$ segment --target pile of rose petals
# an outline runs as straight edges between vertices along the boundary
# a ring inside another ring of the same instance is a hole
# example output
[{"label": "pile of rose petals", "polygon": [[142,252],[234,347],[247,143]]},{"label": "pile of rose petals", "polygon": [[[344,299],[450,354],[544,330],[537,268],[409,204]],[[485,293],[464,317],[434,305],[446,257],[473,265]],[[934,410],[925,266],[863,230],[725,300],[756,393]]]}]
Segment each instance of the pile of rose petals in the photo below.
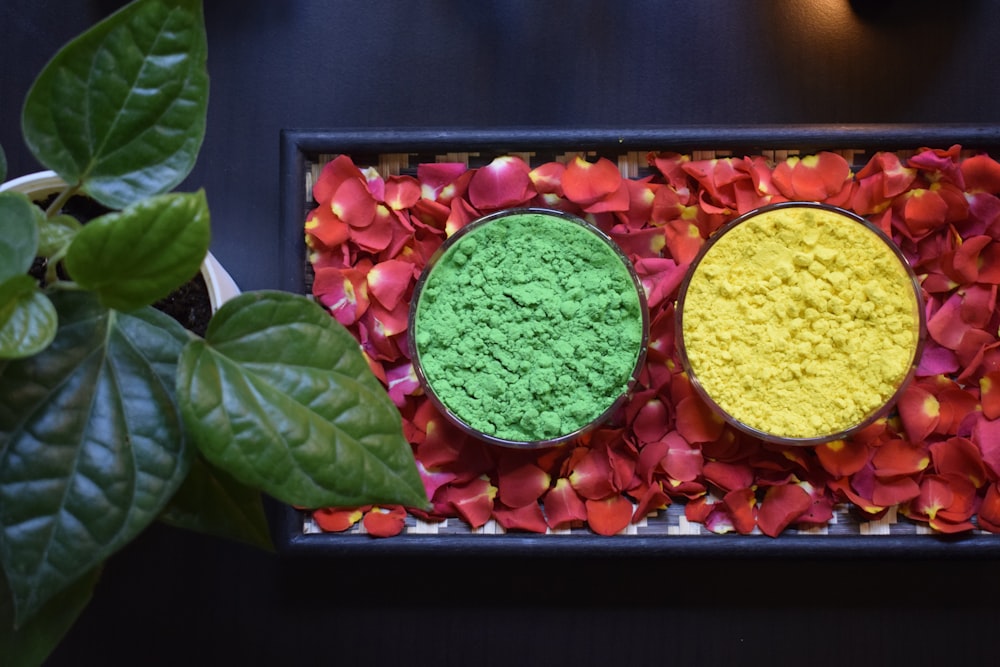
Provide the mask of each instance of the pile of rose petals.
[{"label": "pile of rose petals", "polygon": [[[716,533],[780,535],[785,529],[821,526],[831,520],[835,506],[847,504],[860,520],[879,518],[893,508],[901,515],[945,534],[977,530],[1000,532],[1000,347],[997,296],[1000,268],[1000,163],[955,145],[947,150],[922,149],[906,157],[886,152],[874,154],[856,174],[843,156],[830,151],[776,162],[761,156],[697,160],[675,153],[649,153],[649,176],[628,180],[610,159],[578,157],[531,167],[519,157],[503,156],[478,169],[455,163],[420,164],[414,176],[384,176],[341,155],[324,166],[312,189],[317,207],[308,214],[304,229],[315,274],[313,294],[357,339],[400,412],[433,508],[429,511],[391,507],[327,508],[312,512],[322,530],[342,531],[362,522],[369,535],[392,536],[403,530],[407,513],[428,522],[456,517],[476,529],[492,519],[506,530],[531,532],[584,527],[610,536],[677,501],[683,503],[685,517]],[[861,214],[892,236],[918,274],[924,290],[928,335],[916,378],[904,392],[895,412],[849,439],[812,447],[777,446],[753,439],[726,426],[699,399],[679,365],[675,349],[674,302],[685,271],[705,240],[729,219],[760,206],[786,200],[827,202]],[[440,243],[469,221],[496,210],[523,205],[556,208],[583,216],[608,233],[634,262],[649,300],[651,332],[647,362],[633,397],[616,420],[571,444],[547,450],[522,451],[486,445],[461,433],[439,414],[422,394],[407,353],[407,306],[417,277]]]}]

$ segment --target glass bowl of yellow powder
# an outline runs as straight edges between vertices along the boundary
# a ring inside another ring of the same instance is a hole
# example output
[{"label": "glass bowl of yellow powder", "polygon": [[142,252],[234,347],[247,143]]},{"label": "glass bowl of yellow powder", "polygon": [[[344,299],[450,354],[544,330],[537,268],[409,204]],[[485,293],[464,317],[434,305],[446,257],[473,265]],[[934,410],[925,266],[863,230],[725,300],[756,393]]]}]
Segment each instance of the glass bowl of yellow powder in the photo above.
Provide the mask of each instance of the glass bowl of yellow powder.
[{"label": "glass bowl of yellow powder", "polygon": [[709,240],[695,258],[681,286],[676,311],[678,349],[681,362],[697,392],[728,422],[752,435],[774,442],[807,445],[842,439],[887,415],[913,373],[919,360],[926,324],[919,282],[898,247],[877,227],[848,211],[819,203],[787,202],[756,209],[728,223]]},{"label": "glass bowl of yellow powder", "polygon": [[580,218],[558,211],[536,207],[505,210],[473,221],[449,238],[426,266],[416,285],[409,314],[410,350],[417,378],[436,407],[466,432],[488,442],[511,447],[533,448],[563,444],[611,418],[631,391],[645,358],[649,324],[644,292],[631,262],[607,235]]}]

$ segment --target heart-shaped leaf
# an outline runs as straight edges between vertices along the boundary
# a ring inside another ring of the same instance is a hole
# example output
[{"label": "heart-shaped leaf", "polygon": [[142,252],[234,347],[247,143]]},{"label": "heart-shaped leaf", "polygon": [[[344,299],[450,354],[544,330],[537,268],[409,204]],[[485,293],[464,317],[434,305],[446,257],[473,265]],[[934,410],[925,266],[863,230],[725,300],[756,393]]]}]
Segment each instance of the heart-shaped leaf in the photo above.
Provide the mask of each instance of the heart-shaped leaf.
[{"label": "heart-shaped leaf", "polygon": [[39,74],[27,96],[21,118],[26,143],[36,158],[71,184],[82,184],[83,190],[108,207],[118,209],[147,196],[168,191],[180,183],[193,167],[203,139],[208,99],[207,48],[201,0],[139,0],[127,5],[64,46]]},{"label": "heart-shaped leaf", "polygon": [[243,485],[227,474],[211,465],[201,456],[195,455],[187,478],[161,514],[160,520],[169,525],[211,535],[239,541],[270,551],[274,550],[260,491]]},{"label": "heart-shaped leaf", "polygon": [[193,340],[185,347],[178,367],[178,401],[191,436],[206,458],[238,479],[288,504],[311,507],[389,503],[424,507],[428,502],[408,443],[402,434],[401,417],[380,383],[371,372],[356,340],[320,307],[305,297],[279,292],[263,291],[243,294],[225,303],[211,320],[205,340]]},{"label": "heart-shaped leaf", "polygon": [[0,261],[0,283],[13,276],[26,273],[33,263],[37,250],[39,238],[38,227],[42,217],[41,211],[23,193],[7,191],[0,194]]},{"label": "heart-shaped leaf", "polygon": [[0,283],[0,359],[22,358],[38,353],[51,343],[56,333],[58,321],[56,310],[47,296],[38,290],[36,281],[30,275],[22,274],[12,277]]},{"label": "heart-shaped leaf", "polygon": [[193,194],[177,193],[156,196],[132,205],[120,212],[109,213],[92,220],[75,234],[65,258],[65,265],[72,279],[84,287],[97,292],[102,303],[110,308],[127,311],[148,305],[168,295],[196,275],[208,251],[210,240],[210,223],[207,203],[203,190]]},{"label": "heart-shaped leaf", "polygon": [[96,568],[71,584],[47,603],[29,622],[15,626],[14,610],[6,580],[0,571],[0,654],[4,659],[4,667],[25,667],[41,665],[71,627],[90,601],[100,573],[100,568]]},{"label": "heart-shaped leaf", "polygon": [[56,338],[46,350],[30,358],[0,363],[0,556],[13,596],[19,622],[24,622],[52,597],[139,534],[157,515],[184,479],[191,460],[173,391],[177,357],[189,335],[169,317],[150,308],[128,314],[106,310],[86,291],[52,295],[61,322]]}]

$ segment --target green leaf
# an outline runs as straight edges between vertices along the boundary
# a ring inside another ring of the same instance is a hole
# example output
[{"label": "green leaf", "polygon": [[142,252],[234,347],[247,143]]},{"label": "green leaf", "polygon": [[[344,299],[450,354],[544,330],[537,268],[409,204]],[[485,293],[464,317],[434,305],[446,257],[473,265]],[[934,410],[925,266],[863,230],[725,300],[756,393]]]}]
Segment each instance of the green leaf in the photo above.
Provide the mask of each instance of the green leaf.
[{"label": "green leaf", "polygon": [[324,310],[303,296],[266,291],[242,294],[223,305],[213,317],[204,340],[191,340],[182,352],[178,376],[178,400],[188,430],[205,458],[245,483],[259,488],[285,503],[307,507],[380,503],[425,506],[428,501],[409,445],[402,433],[400,414],[370,370],[355,339]]},{"label": "green leaf", "polygon": [[100,573],[100,568],[96,568],[71,584],[47,603],[32,620],[15,628],[14,608],[5,579],[0,571],[0,654],[4,659],[4,667],[25,667],[41,665],[82,613],[91,599]]},{"label": "green leaf", "polygon": [[210,224],[208,207],[204,191],[193,194],[176,193],[156,196],[132,205],[120,212],[109,213],[92,220],[75,234],[65,258],[65,266],[72,279],[87,289],[97,292],[101,301],[109,308],[128,311],[147,305],[167,296],[198,273],[200,265],[207,253],[210,241]]},{"label": "green leaf", "polygon": [[43,69],[27,95],[22,115],[22,128],[26,143],[36,158],[71,184],[81,183],[84,191],[109,208],[120,209],[137,200],[175,188],[193,168],[203,139],[208,99],[207,44],[201,0],[140,0],[129,4],[65,45]]},{"label": "green leaf", "polygon": [[58,322],[56,310],[47,296],[38,289],[36,281],[29,275],[21,274],[12,277],[0,283],[0,359],[22,358],[38,353],[51,343],[56,333]]},{"label": "green leaf", "polygon": [[274,551],[260,491],[243,485],[227,474],[211,465],[201,456],[194,456],[189,474],[160,517],[161,521],[169,525],[211,535],[243,542],[268,551]]},{"label": "green leaf", "polygon": [[66,249],[82,225],[77,219],[70,215],[61,214],[44,220],[39,229],[39,238],[37,254],[42,257],[50,258],[63,255]]},{"label": "green leaf", "polygon": [[38,227],[42,215],[40,210],[23,193],[7,191],[0,194],[0,269],[0,283],[13,276],[26,273],[32,265],[37,251],[39,234]]},{"label": "green leaf", "polygon": [[189,334],[169,317],[150,308],[127,315],[104,309],[90,293],[74,292],[52,295],[61,323],[55,340],[44,352],[23,360],[0,362],[0,557],[14,600],[19,623],[27,620],[51,598],[139,534],[156,517],[187,475],[191,454],[173,393],[177,357]]}]

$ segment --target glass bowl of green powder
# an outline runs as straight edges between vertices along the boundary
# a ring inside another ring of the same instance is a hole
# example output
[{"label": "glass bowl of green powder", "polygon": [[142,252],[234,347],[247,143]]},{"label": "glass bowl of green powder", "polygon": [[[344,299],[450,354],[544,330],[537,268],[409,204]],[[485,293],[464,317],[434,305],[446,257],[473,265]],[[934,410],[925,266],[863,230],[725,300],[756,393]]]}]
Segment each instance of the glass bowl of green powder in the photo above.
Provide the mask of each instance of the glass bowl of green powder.
[{"label": "glass bowl of green powder", "polygon": [[648,341],[649,319],[644,291],[632,263],[608,236],[581,218],[559,211],[540,208],[520,208],[501,211],[469,223],[446,241],[425,268],[416,285],[409,314],[410,352],[420,385],[437,408],[464,431],[489,443],[518,448],[535,448],[563,444],[612,418],[629,395],[644,361]]}]

